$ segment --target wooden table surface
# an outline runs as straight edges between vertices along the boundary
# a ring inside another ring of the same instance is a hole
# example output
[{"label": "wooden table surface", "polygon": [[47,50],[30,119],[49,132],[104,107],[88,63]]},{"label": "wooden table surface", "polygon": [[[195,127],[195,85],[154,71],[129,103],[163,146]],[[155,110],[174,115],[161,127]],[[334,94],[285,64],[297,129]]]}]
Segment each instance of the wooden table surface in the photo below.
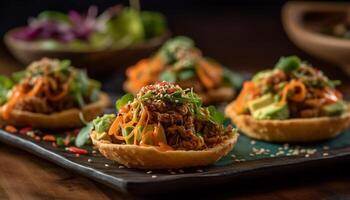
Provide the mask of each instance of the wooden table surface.
[{"label": "wooden table surface", "polygon": [[[290,43],[284,34],[278,20],[261,17],[259,22],[249,17],[242,18],[234,13],[227,13],[220,16],[202,16],[189,18],[186,14],[175,16],[169,20],[175,34],[186,34],[194,37],[206,54],[216,58],[239,71],[247,71],[252,73],[264,67],[273,65],[277,58],[282,55],[297,54],[315,64],[327,72],[333,78],[341,79],[345,85],[341,89],[349,94],[350,83],[347,76],[334,66],[324,63],[301,52]],[[124,199],[141,198],[127,196],[79,175],[73,173],[24,151],[1,143],[0,150],[0,199]],[[289,199],[293,200],[300,199],[350,199],[350,163],[343,163],[338,166],[330,166],[326,168],[286,174],[278,177],[266,177],[255,180],[244,180],[239,183],[231,183],[213,188],[191,192],[182,192],[170,197],[175,199],[192,195],[201,199],[216,199],[220,198],[229,199]],[[4,49],[0,47],[0,74],[8,74],[23,67],[13,59]],[[238,22],[245,19],[243,27],[227,26],[225,24]],[[217,34],[216,30],[223,27],[227,28],[219,33],[220,37],[212,39],[213,35]],[[245,40],[233,36],[232,33],[249,38]],[[159,196],[155,194],[152,198],[170,198],[169,196]],[[256,35],[256,30],[266,30],[260,33]],[[177,19],[183,23],[176,23]]]}]

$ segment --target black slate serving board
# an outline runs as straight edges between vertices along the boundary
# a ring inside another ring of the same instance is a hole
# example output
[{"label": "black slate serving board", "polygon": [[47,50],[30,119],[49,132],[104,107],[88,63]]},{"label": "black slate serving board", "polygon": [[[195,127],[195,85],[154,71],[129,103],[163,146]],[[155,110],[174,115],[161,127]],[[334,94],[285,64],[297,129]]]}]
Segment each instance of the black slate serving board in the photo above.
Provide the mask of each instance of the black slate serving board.
[{"label": "black slate serving board", "polygon": [[287,172],[302,168],[318,167],[323,164],[331,164],[341,160],[350,158],[350,130],[345,131],[342,135],[332,140],[326,142],[315,144],[299,146],[283,144],[273,144],[251,140],[243,135],[240,136],[238,143],[232,152],[213,165],[208,167],[173,170],[159,170],[155,171],[128,169],[123,166],[106,159],[97,152],[93,153],[93,149],[89,149],[90,154],[77,156],[68,152],[63,148],[53,147],[51,143],[43,141],[37,141],[30,137],[24,135],[8,133],[0,128],[0,141],[17,147],[32,153],[38,156],[104,184],[122,192],[137,195],[143,195],[174,191],[220,184],[228,182],[233,182],[243,178],[261,175],[262,174],[266,175],[280,171]]}]

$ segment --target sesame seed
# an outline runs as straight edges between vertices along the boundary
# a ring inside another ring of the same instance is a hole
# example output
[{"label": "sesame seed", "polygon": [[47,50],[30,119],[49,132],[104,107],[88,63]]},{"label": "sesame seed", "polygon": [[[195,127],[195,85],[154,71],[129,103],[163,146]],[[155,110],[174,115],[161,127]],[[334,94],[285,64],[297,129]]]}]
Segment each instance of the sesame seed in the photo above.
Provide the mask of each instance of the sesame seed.
[{"label": "sesame seed", "polygon": [[252,146],[253,145],[257,143],[255,142],[257,141],[253,140],[250,142]]},{"label": "sesame seed", "polygon": [[237,156],[233,154],[232,155],[231,153],[231,157],[234,158]]},{"label": "sesame seed", "polygon": [[184,170],[180,169],[179,170],[178,169],[179,173],[184,173]]},{"label": "sesame seed", "polygon": [[121,169],[126,168],[122,165],[121,165],[117,168]]},{"label": "sesame seed", "polygon": [[89,157],[88,162],[91,163],[92,161],[91,157],[90,159]]},{"label": "sesame seed", "polygon": [[307,158],[311,156],[309,154],[305,154],[306,159]]},{"label": "sesame seed", "polygon": [[148,171],[145,173],[150,174],[152,173],[152,171]]},{"label": "sesame seed", "polygon": [[107,164],[105,164],[105,167],[109,167],[109,165]]},{"label": "sesame seed", "polygon": [[252,153],[248,154],[253,157],[254,156],[256,156]]},{"label": "sesame seed", "polygon": [[157,178],[157,176],[155,175],[150,176],[153,178]]},{"label": "sesame seed", "polygon": [[329,148],[329,146],[323,146],[324,151],[325,150],[328,150]]},{"label": "sesame seed", "polygon": [[96,150],[92,150],[93,155],[94,154],[98,152]]},{"label": "sesame seed", "polygon": [[195,170],[200,173],[202,173],[204,171],[200,169]]},{"label": "sesame seed", "polygon": [[325,157],[329,155],[326,151],[325,153],[323,153],[324,158]]},{"label": "sesame seed", "polygon": [[177,172],[171,171],[170,174],[175,175],[176,173]]}]

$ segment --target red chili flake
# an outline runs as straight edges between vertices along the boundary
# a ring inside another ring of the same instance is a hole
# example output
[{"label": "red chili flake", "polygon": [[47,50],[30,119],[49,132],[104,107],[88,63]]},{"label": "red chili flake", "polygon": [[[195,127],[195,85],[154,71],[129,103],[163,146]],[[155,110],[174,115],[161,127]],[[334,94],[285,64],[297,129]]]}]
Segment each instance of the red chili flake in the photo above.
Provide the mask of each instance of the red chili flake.
[{"label": "red chili flake", "polygon": [[24,135],[28,134],[26,133],[33,130],[32,127],[23,127],[25,128],[21,128],[19,132],[20,134]]},{"label": "red chili flake", "polygon": [[88,151],[85,149],[80,148],[72,146],[71,147],[67,147],[66,150],[72,153],[77,154],[82,154],[80,155],[88,154]]},{"label": "red chili flake", "polygon": [[41,140],[40,136],[36,136],[33,138],[37,141],[40,141]]},{"label": "red chili flake", "polygon": [[10,125],[6,125],[8,126],[5,126],[5,131],[9,132],[10,133],[15,133],[19,130],[15,127]]},{"label": "red chili flake", "polygon": [[55,142],[56,141],[56,137],[55,136],[50,134],[45,134],[47,135],[44,135],[42,139],[45,141],[50,142]]}]

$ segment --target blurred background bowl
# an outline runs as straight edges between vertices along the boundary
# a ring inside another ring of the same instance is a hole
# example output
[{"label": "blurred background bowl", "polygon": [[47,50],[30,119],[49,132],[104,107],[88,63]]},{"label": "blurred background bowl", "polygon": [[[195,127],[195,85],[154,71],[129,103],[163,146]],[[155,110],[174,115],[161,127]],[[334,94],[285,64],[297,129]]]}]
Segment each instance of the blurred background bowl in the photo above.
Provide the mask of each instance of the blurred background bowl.
[{"label": "blurred background bowl", "polygon": [[340,66],[345,71],[350,75],[350,39],[338,38],[335,36],[324,34],[322,32],[326,25],[333,21],[341,20],[345,17],[346,18],[350,11],[350,3],[334,2],[289,2],[284,5],[282,12],[282,20],[285,31],[289,37],[299,48],[312,55],[324,60]]},{"label": "blurred background bowl", "polygon": [[76,50],[67,48],[45,49],[34,43],[15,39],[10,35],[21,27],[12,29],[5,34],[4,41],[7,47],[14,57],[26,66],[33,61],[41,59],[43,57],[66,59],[70,59],[75,67],[84,68],[87,70],[92,77],[107,75],[111,72],[124,72],[125,68],[135,63],[142,58],[148,56],[157,49],[170,37],[170,33],[168,32],[158,37],[153,38],[139,44],[133,45],[129,47],[121,49],[106,48],[104,49],[82,49]]}]

